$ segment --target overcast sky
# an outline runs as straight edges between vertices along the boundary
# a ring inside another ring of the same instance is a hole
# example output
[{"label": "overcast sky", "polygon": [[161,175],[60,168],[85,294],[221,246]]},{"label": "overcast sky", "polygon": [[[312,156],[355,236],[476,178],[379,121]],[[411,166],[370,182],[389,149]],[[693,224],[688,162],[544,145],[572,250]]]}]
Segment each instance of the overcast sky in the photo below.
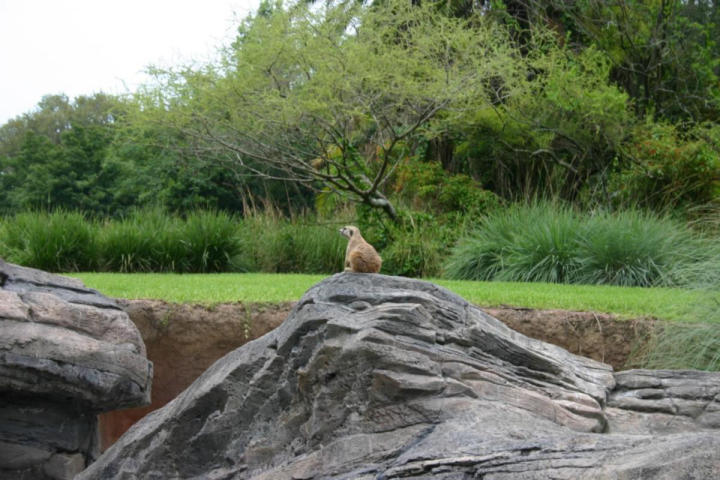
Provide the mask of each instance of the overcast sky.
[{"label": "overcast sky", "polygon": [[211,57],[217,47],[227,43],[239,21],[258,6],[260,0],[125,0],[121,1],[97,0],[0,0],[0,126],[9,119],[32,110],[44,95],[64,93],[72,98],[101,91],[111,93],[127,93],[146,80],[142,72],[147,65],[171,66],[192,60],[205,60]]}]

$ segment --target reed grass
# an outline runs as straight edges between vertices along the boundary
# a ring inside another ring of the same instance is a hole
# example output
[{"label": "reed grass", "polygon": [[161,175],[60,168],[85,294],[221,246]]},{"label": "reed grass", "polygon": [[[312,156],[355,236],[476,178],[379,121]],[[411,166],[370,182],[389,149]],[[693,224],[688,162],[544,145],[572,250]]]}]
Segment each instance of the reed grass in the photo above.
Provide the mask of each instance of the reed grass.
[{"label": "reed grass", "polygon": [[531,281],[629,286],[686,286],[701,272],[717,253],[714,239],[695,232],[683,224],[666,216],[657,216],[634,210],[611,213],[582,214],[570,208],[550,203],[537,203],[529,206],[516,206],[489,214],[473,234],[460,239],[448,258],[445,267],[445,277],[452,279],[519,281]]}]

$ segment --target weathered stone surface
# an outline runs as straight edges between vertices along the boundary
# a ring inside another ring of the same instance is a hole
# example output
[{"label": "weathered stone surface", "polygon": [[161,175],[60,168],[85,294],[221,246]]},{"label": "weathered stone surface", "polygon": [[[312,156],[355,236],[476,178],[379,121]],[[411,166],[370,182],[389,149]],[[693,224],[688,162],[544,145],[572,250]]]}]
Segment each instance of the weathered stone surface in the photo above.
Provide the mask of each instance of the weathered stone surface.
[{"label": "weathered stone surface", "polygon": [[617,386],[609,398],[607,413],[609,421],[609,432],[668,433],[686,431],[696,431],[720,428],[720,373],[695,371],[639,370],[631,370],[616,373]]},{"label": "weathered stone surface", "polygon": [[0,478],[25,479],[70,479],[99,454],[97,414],[103,411],[149,403],[152,372],[140,334],[125,312],[113,301],[86,287],[76,280],[6,263],[0,259],[0,448]]},{"label": "weathered stone surface", "polygon": [[113,411],[101,414],[99,420],[102,450],[108,448],[133,424],[148,413],[165,405],[183,391],[219,358],[251,340],[258,338],[280,325],[287,317],[292,304],[247,304],[237,303],[208,306],[185,304],[172,304],[155,300],[128,300],[118,299],[118,303],[127,313],[140,332],[147,350],[147,356],[153,363],[152,403],[147,406]]},{"label": "weathered stone surface", "polygon": [[0,271],[3,279],[0,299],[0,391],[20,392],[75,399],[86,404],[96,412],[149,403],[150,388],[152,373],[140,334],[125,312],[119,308],[115,302],[84,286],[77,280],[9,264],[0,259]]},{"label": "weathered stone surface", "polygon": [[81,454],[71,454],[59,453],[54,455],[44,464],[43,469],[45,475],[52,479],[59,480],[71,480],[85,468],[85,460]]},{"label": "weathered stone surface", "polygon": [[[152,403],[148,406],[111,411],[100,415],[101,449],[105,450],[137,421],[148,413],[161,407],[173,399],[192,383],[214,362],[229,352],[269,332],[285,320],[296,302],[277,303],[222,303],[210,306],[149,300],[130,300],[118,299],[118,303],[127,313],[140,332],[153,365]],[[621,319],[609,314],[560,310],[539,310],[506,306],[483,309],[513,329],[527,336],[560,346],[572,353],[610,364],[616,370],[621,370],[627,363],[633,347],[646,341],[656,322],[649,318]]]},{"label": "weathered stone surface", "polygon": [[[376,275],[344,273],[333,276],[310,289],[279,328],[221,358],[175,400],[141,420],[77,479],[181,478],[214,479],[384,479],[395,478],[454,479],[665,479],[720,478],[720,436],[711,424],[699,429],[668,434],[608,433],[607,401],[617,385],[611,367],[516,333],[448,291],[426,282]],[[633,418],[637,412],[619,404],[612,408]],[[628,375],[619,375],[622,385],[635,385]]]}]

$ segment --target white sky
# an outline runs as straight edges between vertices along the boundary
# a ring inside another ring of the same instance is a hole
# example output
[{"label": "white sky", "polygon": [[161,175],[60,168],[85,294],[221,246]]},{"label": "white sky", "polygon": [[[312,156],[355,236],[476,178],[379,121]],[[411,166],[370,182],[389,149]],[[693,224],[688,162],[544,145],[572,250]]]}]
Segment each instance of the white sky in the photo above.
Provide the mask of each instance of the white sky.
[{"label": "white sky", "polygon": [[232,39],[238,22],[258,6],[260,0],[0,0],[0,126],[11,118],[33,110],[43,95],[63,93],[73,98],[79,95],[90,95],[99,91],[118,94],[131,92],[148,78],[141,73],[147,65],[174,66],[194,60],[210,59],[219,46],[226,44]]}]

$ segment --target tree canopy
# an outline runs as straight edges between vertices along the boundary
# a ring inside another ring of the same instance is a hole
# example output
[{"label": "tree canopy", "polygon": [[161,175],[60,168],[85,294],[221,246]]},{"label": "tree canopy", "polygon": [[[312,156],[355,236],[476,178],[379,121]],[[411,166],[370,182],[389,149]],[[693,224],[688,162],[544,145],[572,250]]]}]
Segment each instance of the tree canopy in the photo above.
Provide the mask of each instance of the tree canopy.
[{"label": "tree canopy", "polygon": [[156,79],[127,99],[100,94],[71,101],[61,94],[43,98],[35,111],[12,120],[0,128],[0,211],[11,212],[31,208],[76,208],[107,216],[155,202],[178,212],[202,206],[240,212],[255,200],[268,201],[288,211],[330,199],[360,203],[396,219],[412,192],[434,204],[464,206],[425,194],[444,184],[491,193],[507,199],[550,196],[591,205],[640,204],[657,210],[715,202],[720,194],[720,85],[719,16],[717,2],[710,0],[618,0],[614,1],[520,0],[465,2],[386,0],[379,2],[265,2],[239,25],[236,40],[222,48],[218,61],[164,69],[150,68]]}]

